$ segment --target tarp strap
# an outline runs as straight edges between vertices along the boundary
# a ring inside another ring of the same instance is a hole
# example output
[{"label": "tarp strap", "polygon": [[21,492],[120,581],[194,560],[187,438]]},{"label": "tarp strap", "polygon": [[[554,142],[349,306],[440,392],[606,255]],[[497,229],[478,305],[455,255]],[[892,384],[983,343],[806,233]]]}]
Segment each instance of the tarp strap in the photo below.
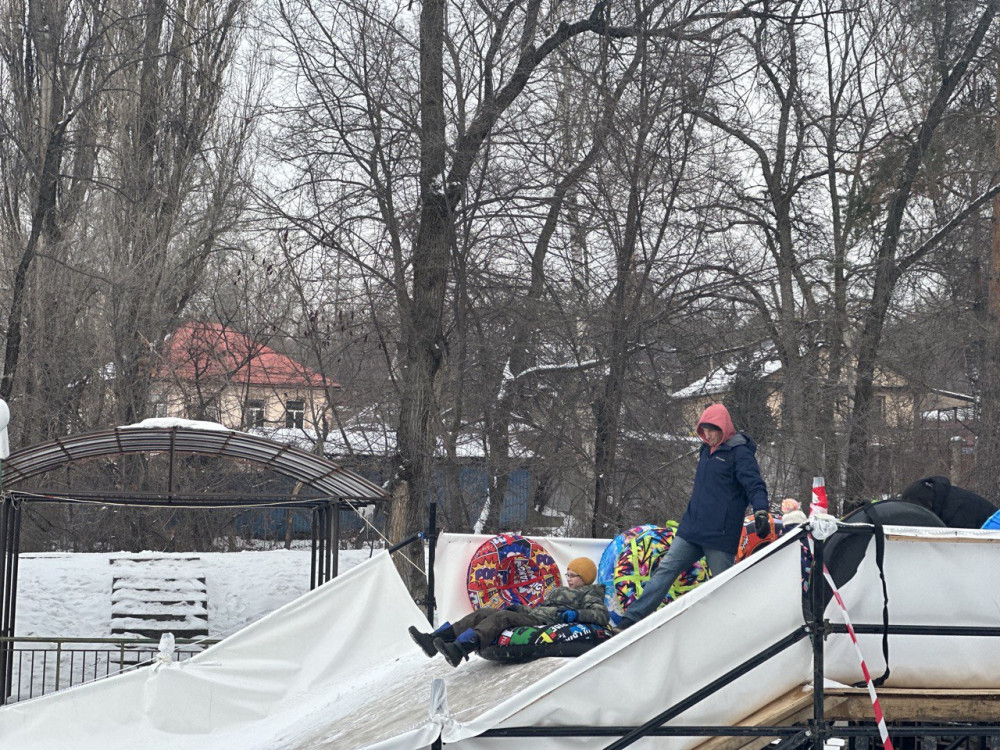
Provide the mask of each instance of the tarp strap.
[{"label": "tarp strap", "polygon": [[[873,680],[874,687],[880,687],[890,675],[889,658],[889,621],[887,585],[884,570],[885,535],[882,521],[879,517],[876,504],[872,504],[866,510],[866,515],[874,527],[874,533],[876,552],[876,563],[878,568],[883,590],[883,626],[882,649],[886,668],[884,674]],[[866,681],[859,681],[852,686],[856,687],[866,687]]]}]

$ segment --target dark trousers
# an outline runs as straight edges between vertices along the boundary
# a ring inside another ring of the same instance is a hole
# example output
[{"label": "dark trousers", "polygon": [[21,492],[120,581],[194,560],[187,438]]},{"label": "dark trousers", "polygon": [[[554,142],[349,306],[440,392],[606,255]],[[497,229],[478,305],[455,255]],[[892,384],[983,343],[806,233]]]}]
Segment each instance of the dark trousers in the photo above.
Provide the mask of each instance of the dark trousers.
[{"label": "dark trousers", "polygon": [[477,635],[481,646],[492,644],[505,629],[523,626],[545,626],[553,624],[548,619],[533,613],[487,608],[481,608],[453,623],[453,627],[457,637],[469,629],[473,629]]},{"label": "dark trousers", "polygon": [[675,534],[671,545],[644,586],[641,595],[628,606],[622,620],[624,627],[628,627],[649,614],[658,608],[678,577],[702,557],[706,557],[712,576],[717,575],[734,564],[734,554],[713,549],[689,542]]}]

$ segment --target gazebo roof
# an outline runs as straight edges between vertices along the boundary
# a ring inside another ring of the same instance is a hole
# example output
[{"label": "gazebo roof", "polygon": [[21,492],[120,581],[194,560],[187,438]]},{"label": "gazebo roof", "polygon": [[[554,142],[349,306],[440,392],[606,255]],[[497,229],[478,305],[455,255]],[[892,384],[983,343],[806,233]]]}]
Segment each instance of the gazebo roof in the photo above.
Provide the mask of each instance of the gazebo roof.
[{"label": "gazebo roof", "polygon": [[71,462],[119,454],[150,452],[182,452],[210,455],[258,463],[277,473],[300,481],[320,493],[329,497],[366,500],[388,500],[388,495],[378,485],[326,458],[289,445],[241,432],[227,429],[215,423],[175,419],[150,419],[137,424],[101,431],[63,437],[12,452],[2,465],[2,479],[4,490]]}]

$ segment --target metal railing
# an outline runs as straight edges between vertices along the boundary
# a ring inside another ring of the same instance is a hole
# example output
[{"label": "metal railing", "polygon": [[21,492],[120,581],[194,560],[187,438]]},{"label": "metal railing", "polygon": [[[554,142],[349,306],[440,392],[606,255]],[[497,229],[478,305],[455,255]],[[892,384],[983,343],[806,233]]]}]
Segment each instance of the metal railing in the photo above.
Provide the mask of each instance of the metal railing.
[{"label": "metal railing", "polygon": [[[136,638],[57,638],[35,637],[0,637],[0,650],[7,650],[11,657],[13,668],[8,694],[4,702],[8,704],[29,699],[131,670],[152,663],[158,655],[159,640]],[[177,661],[189,658],[215,643],[218,639],[185,639],[177,638],[172,658]]]}]

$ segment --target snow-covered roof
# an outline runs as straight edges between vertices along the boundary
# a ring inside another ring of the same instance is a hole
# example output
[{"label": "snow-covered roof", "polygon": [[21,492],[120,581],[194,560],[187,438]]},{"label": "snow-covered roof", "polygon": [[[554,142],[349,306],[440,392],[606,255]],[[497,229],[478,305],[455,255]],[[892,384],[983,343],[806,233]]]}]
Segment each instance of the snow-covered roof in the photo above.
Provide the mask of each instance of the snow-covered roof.
[{"label": "snow-covered roof", "polygon": [[[740,364],[734,361],[717,368],[704,377],[673,393],[671,397],[680,399],[703,395],[711,395],[728,392],[731,388]],[[781,362],[776,359],[768,359],[761,363],[759,370],[761,376],[765,377],[781,369]]]},{"label": "snow-covered roof", "polygon": [[932,388],[931,391],[936,394],[950,398],[971,403],[975,402],[977,400],[975,396],[969,394],[937,388]]},{"label": "snow-covered roof", "polygon": [[136,423],[119,427],[121,429],[173,428],[174,427],[192,429],[230,432],[231,430],[218,422],[177,418],[149,418]]},{"label": "snow-covered roof", "polygon": [[957,406],[955,407],[935,409],[921,412],[920,416],[923,421],[969,421],[975,419],[976,415],[976,408],[973,406]]},{"label": "snow-covered roof", "polygon": [[[350,455],[391,456],[396,452],[396,431],[387,425],[368,424],[348,426],[342,430],[335,429],[328,434],[323,447],[324,456],[341,457]],[[250,433],[276,442],[288,444],[311,452],[319,438],[315,430],[304,428],[259,427],[250,429]],[[483,458],[485,454],[482,436],[474,433],[463,433],[458,437],[455,455],[459,458]],[[516,440],[511,439],[511,454],[520,458],[530,458],[533,454]],[[443,442],[438,438],[435,455],[444,456],[448,453]]]}]

